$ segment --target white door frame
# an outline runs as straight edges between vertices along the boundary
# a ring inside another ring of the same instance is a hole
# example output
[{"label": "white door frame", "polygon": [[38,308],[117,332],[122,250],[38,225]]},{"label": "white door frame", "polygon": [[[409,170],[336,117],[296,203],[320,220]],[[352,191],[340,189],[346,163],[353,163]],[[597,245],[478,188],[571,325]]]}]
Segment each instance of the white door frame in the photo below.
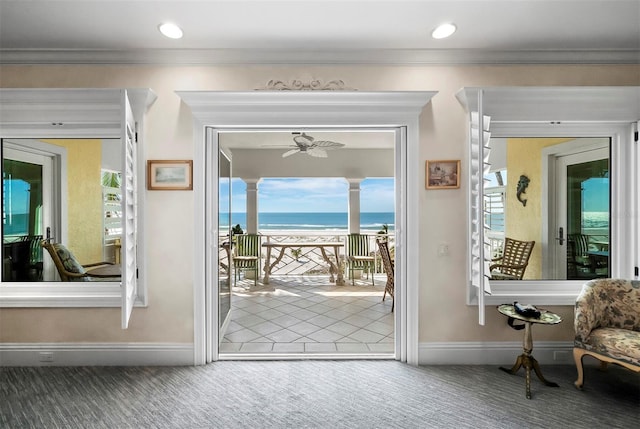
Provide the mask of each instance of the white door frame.
[{"label": "white door frame", "polygon": [[[543,250],[542,267],[542,279],[549,279],[566,280],[566,250],[564,257],[564,277],[560,276],[563,263],[559,260],[556,252],[557,248],[555,240],[557,231],[559,226],[557,222],[559,210],[562,210],[556,197],[557,191],[562,184],[563,178],[558,173],[557,169],[560,158],[566,156],[598,149],[603,147],[603,138],[589,137],[579,137],[568,142],[547,147],[542,150],[542,175],[547,179],[541,193],[541,207],[542,213],[547,213],[547,216],[542,216],[543,221],[542,234],[543,241],[541,245]],[[607,138],[606,147],[612,144],[612,138]]]},{"label": "white door frame", "polygon": [[418,347],[419,229],[418,203],[423,174],[419,153],[419,117],[424,107],[436,93],[432,92],[362,92],[340,91],[260,91],[242,92],[178,91],[177,93],[190,108],[194,117],[194,209],[195,213],[194,270],[194,365],[200,365],[217,360],[217,348],[207,342],[207,337],[215,338],[210,331],[214,318],[207,311],[208,307],[215,312],[216,302],[207,303],[209,297],[213,299],[211,275],[207,274],[207,255],[215,251],[217,231],[207,219],[207,212],[214,207],[206,201],[217,199],[217,187],[207,180],[207,171],[211,170],[217,148],[206,147],[207,126],[213,129],[317,127],[351,128],[396,128],[401,150],[396,151],[396,177],[400,177],[400,189],[396,196],[398,209],[404,209],[404,215],[398,220],[396,254],[399,275],[396,282],[396,318],[397,334],[396,359],[418,365]]},{"label": "white door frame", "polygon": [[601,147],[575,153],[558,156],[555,157],[557,186],[550,188],[550,194],[556,201],[556,216],[554,220],[548,220],[554,223],[550,230],[551,233],[557,232],[560,226],[564,231],[564,241],[563,246],[558,246],[557,240],[548,242],[554,245],[554,261],[555,265],[554,270],[555,276],[552,278],[562,279],[566,279],[567,271],[566,258],[567,260],[567,250],[566,250],[568,234],[567,219],[567,166],[587,162],[605,158],[609,161],[609,141],[605,145]]}]

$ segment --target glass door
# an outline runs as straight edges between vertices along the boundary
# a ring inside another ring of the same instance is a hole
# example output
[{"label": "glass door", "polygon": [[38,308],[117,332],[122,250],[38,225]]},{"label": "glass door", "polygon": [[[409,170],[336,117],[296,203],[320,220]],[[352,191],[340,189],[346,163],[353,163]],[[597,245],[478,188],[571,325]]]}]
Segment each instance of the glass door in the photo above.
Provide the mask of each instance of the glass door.
[{"label": "glass door", "polygon": [[[2,277],[3,281],[41,281],[47,277],[40,244],[51,223],[51,187],[52,161],[50,157],[4,146],[3,152],[3,167],[2,200],[3,208],[2,231],[3,247],[2,254],[3,262]],[[50,272],[53,268],[46,266]]]},{"label": "glass door", "polygon": [[218,261],[216,263],[218,270],[219,316],[219,339],[224,337],[224,328],[231,309],[231,279],[233,269],[231,257],[232,244],[231,233],[231,161],[221,150],[219,153],[218,179],[219,183],[218,202],[218,209],[219,217],[218,221],[219,241]]},{"label": "glass door", "polygon": [[559,157],[557,164],[558,189],[557,202],[558,211],[556,243],[557,266],[559,278],[570,280],[589,279],[609,276],[610,258],[609,248],[610,226],[610,200],[609,157],[608,147],[605,147]]}]

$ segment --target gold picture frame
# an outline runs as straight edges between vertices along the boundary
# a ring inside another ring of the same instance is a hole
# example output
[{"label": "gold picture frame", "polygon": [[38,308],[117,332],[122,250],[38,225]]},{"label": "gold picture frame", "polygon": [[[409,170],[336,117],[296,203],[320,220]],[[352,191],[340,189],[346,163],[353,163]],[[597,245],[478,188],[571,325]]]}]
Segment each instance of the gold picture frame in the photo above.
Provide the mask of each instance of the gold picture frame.
[{"label": "gold picture frame", "polygon": [[427,160],[425,168],[425,185],[426,189],[456,189],[460,187],[460,160]]},{"label": "gold picture frame", "polygon": [[147,186],[149,190],[193,190],[193,160],[147,160]]}]

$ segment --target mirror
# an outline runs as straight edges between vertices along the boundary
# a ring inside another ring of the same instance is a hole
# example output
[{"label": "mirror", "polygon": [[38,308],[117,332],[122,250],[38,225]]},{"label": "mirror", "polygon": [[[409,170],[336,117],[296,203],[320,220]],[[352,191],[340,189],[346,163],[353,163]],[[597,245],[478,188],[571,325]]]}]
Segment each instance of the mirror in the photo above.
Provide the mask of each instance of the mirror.
[{"label": "mirror", "polygon": [[[610,240],[610,142],[608,138],[491,138],[490,171],[485,176],[484,197],[486,236],[491,254],[491,280],[582,280],[610,276],[609,244]],[[506,237],[516,242],[535,242],[527,259],[526,251],[516,245],[505,247]],[[516,271],[505,269],[509,265],[527,265],[520,279]]]},{"label": "mirror", "polygon": [[[81,265],[103,262],[120,264],[120,244],[122,235],[121,178],[121,147],[119,139],[2,139],[2,217],[3,261],[2,282],[40,282],[61,281],[61,276],[51,256],[42,247],[42,240],[63,244],[71,253],[76,261]],[[121,281],[117,276],[91,280],[106,281]],[[73,262],[65,259],[64,264]]]},{"label": "mirror", "polygon": [[218,178],[219,182],[219,197],[218,206],[219,218],[218,222],[219,240],[218,265],[219,293],[219,329],[222,329],[231,308],[231,278],[232,272],[231,251],[231,161],[221,150],[219,154]]}]

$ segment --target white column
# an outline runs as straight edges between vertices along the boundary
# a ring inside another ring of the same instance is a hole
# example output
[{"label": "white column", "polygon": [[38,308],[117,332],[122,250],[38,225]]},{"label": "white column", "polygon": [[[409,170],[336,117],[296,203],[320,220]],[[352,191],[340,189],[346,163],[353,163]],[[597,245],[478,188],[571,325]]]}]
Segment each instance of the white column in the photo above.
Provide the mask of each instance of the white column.
[{"label": "white column", "polygon": [[351,233],[360,233],[360,183],[365,179],[347,178],[349,185],[349,195],[348,218],[348,231],[351,235]]},{"label": "white column", "polygon": [[247,227],[246,233],[251,234],[257,234],[258,230],[258,183],[260,179],[248,179],[244,178],[242,179],[246,184],[246,213]]}]

